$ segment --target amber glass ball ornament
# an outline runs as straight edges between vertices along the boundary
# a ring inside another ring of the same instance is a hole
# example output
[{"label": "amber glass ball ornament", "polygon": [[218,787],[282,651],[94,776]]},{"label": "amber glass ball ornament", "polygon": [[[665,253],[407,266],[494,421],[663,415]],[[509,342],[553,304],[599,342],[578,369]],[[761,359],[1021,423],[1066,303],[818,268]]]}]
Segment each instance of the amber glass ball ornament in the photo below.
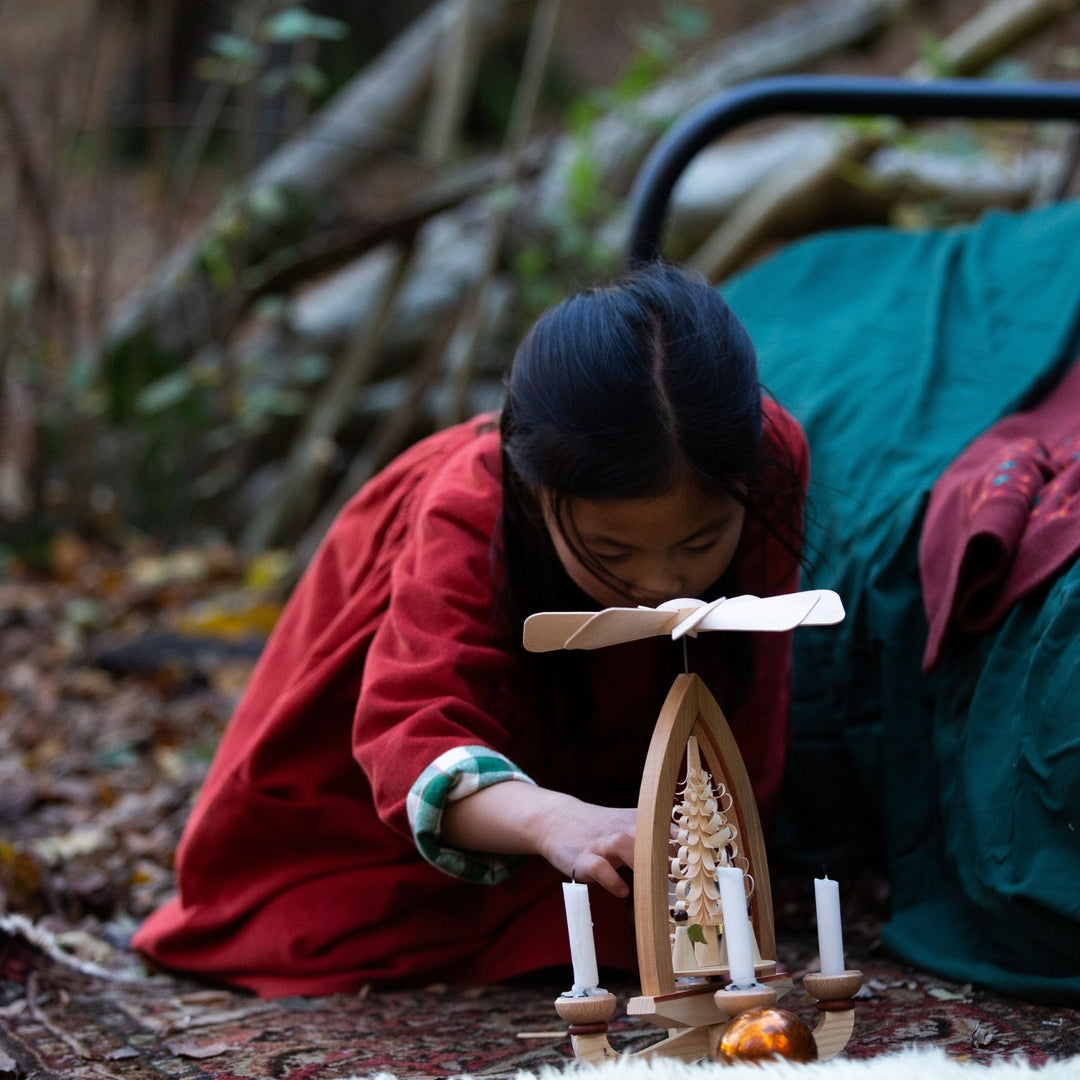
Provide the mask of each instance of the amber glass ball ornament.
[{"label": "amber glass ball ornament", "polygon": [[795,1014],[778,1008],[755,1008],[737,1015],[723,1032],[716,1054],[720,1060],[728,1062],[755,1061],[778,1057],[799,1062],[807,1062],[817,1059],[817,1046],[811,1029]]}]

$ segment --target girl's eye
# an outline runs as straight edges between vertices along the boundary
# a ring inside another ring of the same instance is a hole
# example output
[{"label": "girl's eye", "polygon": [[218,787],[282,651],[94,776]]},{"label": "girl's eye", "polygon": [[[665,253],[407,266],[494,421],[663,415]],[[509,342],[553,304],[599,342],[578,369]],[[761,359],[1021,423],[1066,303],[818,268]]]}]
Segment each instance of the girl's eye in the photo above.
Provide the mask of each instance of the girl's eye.
[{"label": "girl's eye", "polygon": [[629,557],[629,553],[624,552],[620,553],[603,553],[593,552],[593,557],[599,562],[605,565],[615,565],[625,562]]},{"label": "girl's eye", "polygon": [[715,547],[717,542],[715,538],[704,543],[688,545],[683,548],[684,553],[692,557],[697,556],[702,556],[708,553]]}]

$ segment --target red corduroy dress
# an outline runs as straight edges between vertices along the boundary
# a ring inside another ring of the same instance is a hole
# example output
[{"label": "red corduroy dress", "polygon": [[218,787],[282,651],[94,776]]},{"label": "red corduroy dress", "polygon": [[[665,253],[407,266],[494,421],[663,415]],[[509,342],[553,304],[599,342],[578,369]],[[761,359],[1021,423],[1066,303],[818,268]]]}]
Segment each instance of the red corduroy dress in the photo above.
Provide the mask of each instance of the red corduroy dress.
[{"label": "red corduroy dress", "polygon": [[[495,625],[494,595],[500,575],[499,526],[502,494],[499,435],[491,417],[482,417],[420,441],[364,487],[342,511],[287,605],[226,731],[185,832],[177,856],[178,895],[144,921],[134,946],[160,965],[251,989],[264,996],[350,992],[371,981],[490,982],[557,964],[570,965],[559,873],[537,858],[496,885],[475,885],[445,873],[420,857],[406,815],[407,794],[424,769],[447,750],[465,745],[491,747],[539,783],[599,804],[633,806],[653,722],[682,660],[682,649],[661,638],[586,653],[585,693],[593,699],[589,729],[545,756],[539,748],[543,715],[511,690],[515,656]],[[759,802],[766,814],[778,791],[786,748],[790,657],[789,634],[754,636],[750,690],[729,717]],[[729,576],[739,591],[767,595],[798,588],[796,561],[773,536],[748,517]],[[630,904],[591,889],[598,962],[630,970],[636,967]],[[765,448],[790,455],[805,486],[808,456],[801,429],[783,410],[766,400]],[[707,634],[698,641],[723,654],[725,634]]]}]

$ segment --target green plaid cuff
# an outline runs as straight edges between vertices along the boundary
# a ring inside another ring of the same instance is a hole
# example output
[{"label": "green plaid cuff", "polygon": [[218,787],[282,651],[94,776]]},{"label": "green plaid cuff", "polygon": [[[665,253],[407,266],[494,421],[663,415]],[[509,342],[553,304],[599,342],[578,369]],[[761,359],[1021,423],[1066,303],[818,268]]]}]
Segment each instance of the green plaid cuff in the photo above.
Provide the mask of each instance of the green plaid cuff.
[{"label": "green plaid cuff", "polygon": [[463,798],[485,787],[507,780],[533,781],[505,758],[490,748],[479,746],[463,746],[446,751],[424,770],[412,787],[407,797],[407,813],[417,847],[424,859],[448,874],[476,884],[495,884],[507,878],[526,861],[526,856],[504,856],[462,851],[442,845],[441,837],[441,818],[446,804]]}]

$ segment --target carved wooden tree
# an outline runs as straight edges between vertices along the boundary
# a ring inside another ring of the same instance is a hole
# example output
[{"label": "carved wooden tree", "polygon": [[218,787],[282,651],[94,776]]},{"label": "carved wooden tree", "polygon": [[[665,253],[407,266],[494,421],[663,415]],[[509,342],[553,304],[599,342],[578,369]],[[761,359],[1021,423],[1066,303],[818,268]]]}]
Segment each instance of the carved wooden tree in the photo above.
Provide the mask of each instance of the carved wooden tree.
[{"label": "carved wooden tree", "polygon": [[[696,967],[701,969],[714,968],[723,963],[719,946],[718,928],[723,923],[716,872],[719,866],[735,865],[740,861],[736,845],[737,829],[725,814],[731,805],[731,797],[722,786],[718,793],[711,774],[702,767],[697,739],[691,736],[686,746],[686,778],[672,815],[679,832],[672,842],[675,853],[670,861],[670,872],[675,884],[675,910],[686,912],[685,921],[675,920],[677,945],[685,945],[679,939],[684,934],[699,944]],[[678,948],[676,966],[685,972],[687,949]]]}]

